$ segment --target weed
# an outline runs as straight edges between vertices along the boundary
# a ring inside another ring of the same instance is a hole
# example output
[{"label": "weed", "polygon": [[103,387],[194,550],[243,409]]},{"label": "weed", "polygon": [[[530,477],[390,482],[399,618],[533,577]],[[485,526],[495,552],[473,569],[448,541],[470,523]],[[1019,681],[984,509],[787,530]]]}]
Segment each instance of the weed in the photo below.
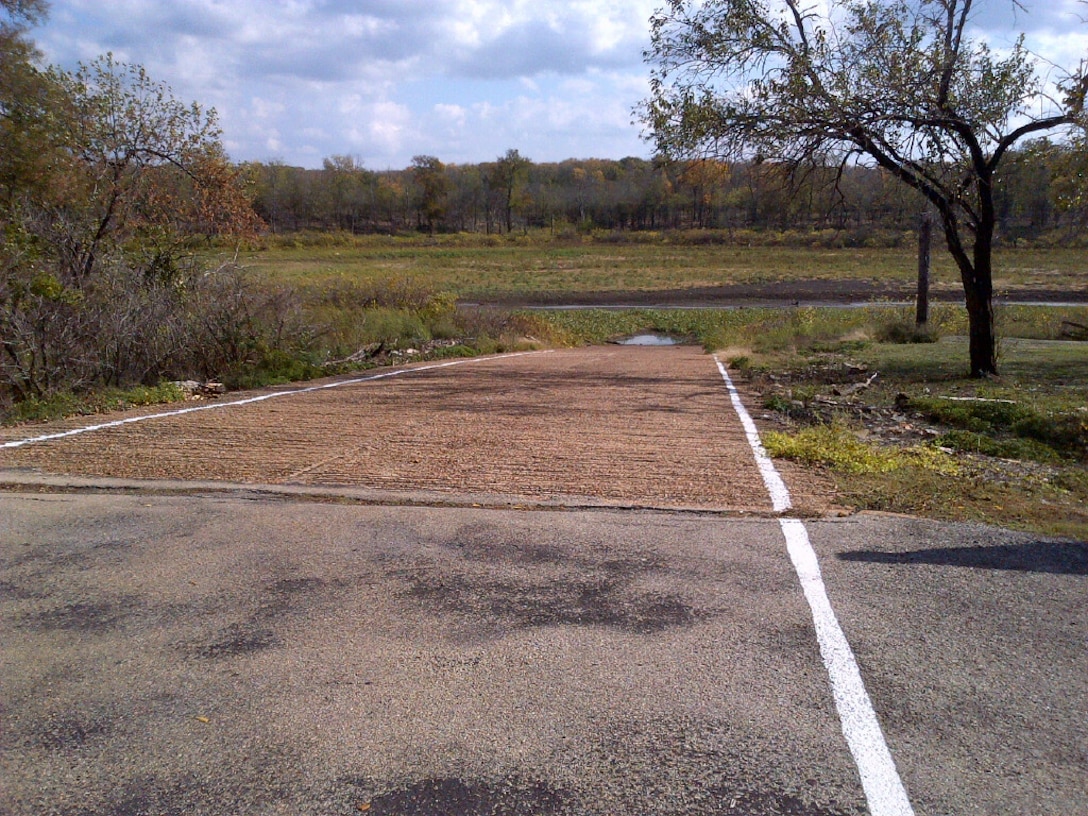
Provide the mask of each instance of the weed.
[{"label": "weed", "polygon": [[1075,459],[1088,456],[1088,423],[1079,412],[1064,413],[1056,412],[1041,413],[1028,405],[1013,400],[962,400],[915,398],[908,404],[931,421],[952,427],[953,431],[945,435],[945,444],[958,449],[979,452],[994,456],[1049,462],[1065,457]]},{"label": "weed", "polygon": [[1060,490],[1088,497],[1088,470],[1080,469],[1064,469],[1054,476],[1052,484]]},{"label": "weed", "polygon": [[233,368],[223,373],[222,380],[225,386],[232,390],[247,389],[312,379],[331,373],[312,361],[282,350],[267,350],[254,361]]},{"label": "weed", "polygon": [[909,407],[922,413],[931,421],[978,432],[994,431],[1011,428],[1015,423],[1033,414],[1029,409],[1011,400],[990,400],[954,399],[918,397],[909,401]]},{"label": "weed", "polygon": [[768,432],[764,437],[764,445],[770,455],[795,460],[806,464],[824,466],[847,473],[860,474],[886,473],[910,467],[924,469],[952,475],[958,472],[955,461],[945,453],[930,446],[915,446],[905,449],[877,446],[863,442],[850,430],[838,424],[808,427],[795,434]]},{"label": "weed", "polygon": [[995,474],[977,462],[968,461],[961,464],[961,475],[953,478],[938,472],[912,467],[877,475],[868,474],[858,475],[839,472],[835,474],[836,487],[844,500],[860,508],[956,520],[970,520],[1088,541],[1088,473],[1064,470],[1049,479],[1032,476],[995,478]]},{"label": "weed", "polygon": [[361,341],[360,345],[375,342],[385,342],[389,348],[406,348],[418,345],[423,342],[430,339],[430,333],[419,314],[403,309],[394,309],[382,307],[376,307],[365,310],[361,315],[358,325],[358,336]]},{"label": "weed", "polygon": [[762,407],[767,410],[773,411],[785,414],[790,410],[790,400],[783,395],[775,393],[772,393],[765,396],[762,403]]},{"label": "weed", "polygon": [[938,441],[941,445],[955,450],[1001,458],[1051,463],[1060,461],[1061,457],[1052,447],[1032,439],[1019,438],[997,439],[979,432],[964,430],[951,430],[939,437]]},{"label": "weed", "polygon": [[480,352],[475,348],[462,344],[457,345],[441,347],[434,352],[433,357],[437,359],[454,358],[467,358],[476,356]]},{"label": "weed", "polygon": [[72,415],[87,415],[142,406],[169,403],[183,400],[186,395],[185,391],[172,383],[164,383],[154,386],[139,386],[129,389],[106,388],[77,394],[61,392],[43,397],[34,397],[17,403],[3,416],[4,424],[44,421]]},{"label": "weed", "polygon": [[[967,519],[1088,540],[1088,472],[1085,468],[1088,412],[1085,408],[1085,384],[1088,380],[1088,345],[1066,341],[1006,338],[1001,377],[984,383],[966,377],[967,339],[947,329],[961,319],[957,310],[945,307],[941,316],[942,340],[929,345],[873,343],[849,351],[849,360],[881,375],[872,386],[846,403],[852,414],[889,442],[884,451],[920,433],[914,414],[945,430],[932,441],[953,453],[943,453],[930,444],[914,448],[910,456],[939,456],[937,463],[956,463],[958,475],[947,473],[923,459],[886,470],[887,460],[878,457],[874,465],[845,435],[810,427],[796,435],[804,442],[812,436],[819,444],[802,445],[794,440],[780,449],[773,434],[767,448],[828,469],[841,499],[855,507],[954,519]],[[774,355],[775,389],[764,395],[764,405],[789,415],[794,408],[781,384],[786,381],[795,396],[804,384],[827,388],[829,383],[842,382],[842,348],[829,343],[804,355]],[[1030,334],[1049,333],[1047,310],[1021,309],[1016,324]],[[873,318],[895,311],[871,309]]]}]

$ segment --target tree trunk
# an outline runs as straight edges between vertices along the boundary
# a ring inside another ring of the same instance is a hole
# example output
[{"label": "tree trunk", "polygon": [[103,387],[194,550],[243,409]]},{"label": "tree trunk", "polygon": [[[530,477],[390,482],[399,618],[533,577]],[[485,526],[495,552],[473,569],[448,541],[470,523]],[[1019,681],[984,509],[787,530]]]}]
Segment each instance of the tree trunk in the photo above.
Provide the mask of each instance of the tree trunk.
[{"label": "tree trunk", "polygon": [[997,375],[996,352],[997,347],[992,298],[992,250],[995,221],[992,207],[983,195],[980,209],[982,216],[974,231],[974,244],[970,255],[960,238],[960,228],[953,209],[944,202],[933,200],[941,214],[947,246],[960,272],[969,324],[970,377],[977,378]]},{"label": "tree trunk", "polygon": [[918,275],[917,286],[916,321],[917,327],[923,327],[928,323],[929,305],[931,226],[931,221],[929,213],[922,213],[919,230]]},{"label": "tree trunk", "polygon": [[969,278],[964,274],[964,284],[969,323],[969,351],[971,376],[976,378],[997,375],[996,335],[992,297],[992,223],[987,230],[983,224],[978,231],[974,248],[973,275]]},{"label": "tree trunk", "polygon": [[996,340],[992,302],[989,296],[976,295],[967,297],[967,306],[969,322],[969,348],[971,376],[976,378],[997,375],[996,352]]}]

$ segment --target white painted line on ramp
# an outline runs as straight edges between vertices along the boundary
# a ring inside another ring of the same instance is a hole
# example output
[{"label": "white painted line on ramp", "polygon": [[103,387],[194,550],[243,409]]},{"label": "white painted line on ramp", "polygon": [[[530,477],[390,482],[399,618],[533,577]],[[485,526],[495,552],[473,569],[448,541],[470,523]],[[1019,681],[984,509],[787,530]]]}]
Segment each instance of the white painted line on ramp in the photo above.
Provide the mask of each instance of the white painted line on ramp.
[{"label": "white painted line on ramp", "polygon": [[[863,681],[853,653],[830,604],[817,559],[801,520],[780,518],[779,523],[786,541],[788,552],[811,610],[822,658],[829,675],[833,696],[844,736],[856,764],[872,816],[913,816],[914,812],[896,768]],[[744,406],[724,364],[715,356],[715,361],[729,392],[733,406],[740,419],[776,512],[791,509],[792,503],[788,490],[761,443],[754,423]]]},{"label": "white painted line on ramp", "polygon": [[792,502],[786,485],[763,447],[755,424],[742,403],[739,393],[735,387],[723,363],[715,355],[714,359],[728,390],[732,404],[744,428],[750,446],[755,456],[757,466],[771,498],[773,510],[780,513],[791,508]]},{"label": "white painted line on ramp", "polygon": [[263,394],[258,396],[235,401],[210,403],[198,406],[123,419],[35,437],[0,443],[0,449],[17,448],[26,445],[48,441],[130,424],[198,412],[251,404],[281,397],[307,393],[415,373],[465,364],[482,362],[488,360],[503,359],[549,352],[545,351],[531,351],[475,358],[466,358],[445,362],[381,373],[320,385]]}]

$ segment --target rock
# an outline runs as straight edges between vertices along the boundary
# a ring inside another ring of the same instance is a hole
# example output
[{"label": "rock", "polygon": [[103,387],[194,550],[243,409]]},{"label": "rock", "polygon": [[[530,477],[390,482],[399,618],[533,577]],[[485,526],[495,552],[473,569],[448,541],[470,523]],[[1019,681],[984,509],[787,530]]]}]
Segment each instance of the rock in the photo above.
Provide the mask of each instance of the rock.
[{"label": "rock", "polygon": [[173,381],[171,384],[183,391],[189,399],[214,398],[226,393],[226,388],[222,383],[218,382],[210,381],[202,383],[194,380],[186,380],[182,381]]},{"label": "rock", "polygon": [[182,381],[174,381],[170,383],[188,395],[191,396],[199,392],[201,385],[198,381],[192,380],[186,380]]}]

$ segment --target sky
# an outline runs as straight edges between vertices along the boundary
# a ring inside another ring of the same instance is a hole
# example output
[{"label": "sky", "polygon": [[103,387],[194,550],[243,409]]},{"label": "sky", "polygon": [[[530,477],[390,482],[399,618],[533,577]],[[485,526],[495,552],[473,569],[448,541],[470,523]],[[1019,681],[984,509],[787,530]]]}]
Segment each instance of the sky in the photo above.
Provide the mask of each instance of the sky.
[{"label": "sky", "polygon": [[[49,20],[30,33],[49,62],[69,69],[111,51],[117,60],[142,64],[154,79],[167,83],[179,99],[217,108],[228,154],[236,161],[279,161],[303,167],[320,167],[324,157],[347,154],[372,170],[404,168],[419,154],[458,164],[491,161],[513,148],[534,162],[652,155],[631,110],[648,95],[649,70],[642,56],[649,44],[649,19],[661,0],[174,0],[51,0]],[[1069,67],[1088,54],[1088,6],[1081,0],[1024,0],[1018,10],[1010,0],[991,0],[975,20],[976,34],[1001,47],[1024,30],[1030,47],[1045,60]]]}]

